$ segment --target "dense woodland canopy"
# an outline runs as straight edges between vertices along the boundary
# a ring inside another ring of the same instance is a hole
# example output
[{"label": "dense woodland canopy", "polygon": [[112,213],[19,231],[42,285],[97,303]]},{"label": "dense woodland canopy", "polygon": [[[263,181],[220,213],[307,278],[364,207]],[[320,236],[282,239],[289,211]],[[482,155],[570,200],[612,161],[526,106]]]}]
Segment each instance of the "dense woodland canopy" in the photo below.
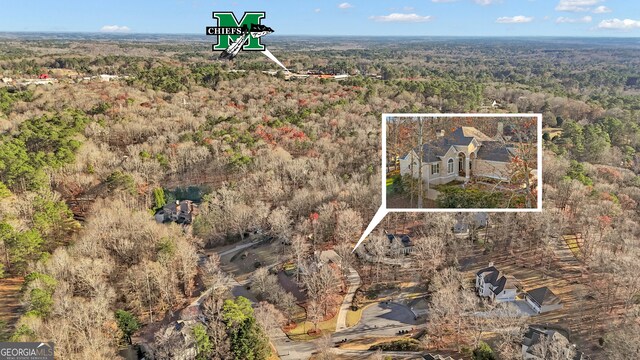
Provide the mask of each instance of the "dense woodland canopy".
[{"label": "dense woodland canopy", "polygon": [[[24,276],[24,315],[2,337],[21,340],[53,338],[60,358],[111,357],[141,324],[147,325],[186,305],[200,286],[219,285],[206,304],[209,326],[194,330],[200,356],[265,359],[263,325],[256,325],[267,315],[274,316],[267,297],[255,315],[242,300],[231,301],[215,258],[209,259],[198,277],[198,251],[204,247],[230,243],[259,228],[292,243],[291,257],[305,257],[316,248],[353,243],[380,204],[380,114],[384,112],[542,112],[545,125],[563,130],[544,141],[543,190],[545,211],[541,214],[493,214],[494,228],[486,250],[533,249],[541,264],[552,237],[572,232],[583,233],[585,266],[593,276],[599,309],[611,322],[593,318],[593,339],[600,338],[609,359],[622,359],[638,340],[625,337],[637,328],[640,189],[640,67],[637,44],[611,41],[410,39],[404,44],[367,39],[305,41],[281,38],[271,49],[290,69],[344,72],[354,75],[345,81],[311,79],[289,81],[260,72],[275,66],[260,55],[241,54],[233,64],[214,61],[206,43],[162,41],[2,40],[1,76],[18,79],[62,69],[70,71],[52,86],[0,87],[0,277]],[[427,236],[417,240],[420,275],[433,293],[433,342],[439,341],[438,327],[468,310],[469,303],[452,301],[442,284],[459,282],[458,255],[472,244],[460,244],[448,234],[451,215],[420,215]],[[176,224],[155,224],[149,210],[158,206],[155,189],[202,184],[210,186],[189,235]],[[129,77],[109,82],[63,80],[106,73]],[[307,289],[323,294],[321,278],[332,279],[329,273],[305,280]],[[157,353],[172,354],[171,340],[157,340]],[[238,336],[254,341],[256,354],[248,355]],[[460,338],[472,338],[472,325],[458,326]],[[272,299],[278,309],[287,317],[287,305]],[[387,218],[381,226],[391,226],[401,216]],[[394,273],[374,270],[382,280]],[[494,100],[503,107],[491,109]]]}]

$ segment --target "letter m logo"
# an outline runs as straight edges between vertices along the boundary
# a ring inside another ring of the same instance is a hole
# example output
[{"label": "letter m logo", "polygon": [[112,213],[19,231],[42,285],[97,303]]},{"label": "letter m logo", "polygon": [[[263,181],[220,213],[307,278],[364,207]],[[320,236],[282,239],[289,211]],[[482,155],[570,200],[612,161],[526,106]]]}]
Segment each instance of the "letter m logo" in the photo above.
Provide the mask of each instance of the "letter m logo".
[{"label": "letter m logo", "polygon": [[[263,20],[266,16],[265,12],[245,12],[239,23],[233,12],[213,12],[212,17],[218,20],[218,27],[234,27],[238,28],[244,26],[250,29],[252,24],[260,24],[262,18]],[[235,41],[242,35],[218,35],[218,42],[213,49],[222,51],[227,49],[231,42]],[[248,41],[243,46],[242,50],[253,51],[262,51],[266,48],[261,43],[259,38],[253,38],[252,36],[248,36]]]}]

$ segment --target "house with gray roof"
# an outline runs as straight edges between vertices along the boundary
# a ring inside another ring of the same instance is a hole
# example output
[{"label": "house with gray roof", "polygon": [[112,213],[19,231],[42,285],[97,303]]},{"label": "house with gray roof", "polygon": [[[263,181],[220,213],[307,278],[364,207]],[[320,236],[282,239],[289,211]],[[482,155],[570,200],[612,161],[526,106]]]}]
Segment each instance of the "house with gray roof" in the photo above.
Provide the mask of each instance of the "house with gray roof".
[{"label": "house with gray roof", "polygon": [[496,303],[511,301],[515,301],[517,294],[516,282],[515,278],[504,275],[490,262],[489,266],[480,270],[476,274],[476,278],[475,287],[478,294],[481,297],[487,298]]},{"label": "house with gray roof", "polygon": [[389,240],[389,250],[391,255],[398,254],[409,255],[413,250],[413,243],[410,236],[407,234],[397,234],[389,233],[385,230],[384,232]]},{"label": "house with gray roof", "polygon": [[523,337],[522,344],[522,358],[526,360],[543,360],[551,357],[556,358],[561,358],[569,360],[585,360],[585,355],[576,349],[575,345],[570,343],[566,337],[558,331],[538,326],[530,326],[527,330]]},{"label": "house with gray roof", "polygon": [[507,166],[515,155],[515,149],[500,136],[493,138],[486,135],[474,127],[467,127],[463,126],[455,128],[452,132],[448,133],[442,130],[438,131],[435,139],[413,149],[400,158],[400,171],[402,175],[411,174],[415,177],[419,177],[419,168],[422,167],[422,176],[425,183],[433,185],[445,184],[455,180],[467,182],[473,177],[488,178],[508,182],[510,178]]},{"label": "house with gray roof", "polygon": [[559,309],[561,309],[563,306],[560,298],[553,293],[548,287],[541,287],[528,291],[525,295],[525,300],[532,308],[535,311],[539,314]]}]

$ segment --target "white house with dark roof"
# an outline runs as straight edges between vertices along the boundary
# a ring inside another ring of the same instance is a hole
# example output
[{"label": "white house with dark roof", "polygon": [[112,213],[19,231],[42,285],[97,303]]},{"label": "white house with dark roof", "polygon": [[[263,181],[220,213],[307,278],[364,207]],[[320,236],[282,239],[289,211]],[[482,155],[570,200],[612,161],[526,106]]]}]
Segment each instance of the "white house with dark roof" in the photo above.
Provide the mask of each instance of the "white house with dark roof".
[{"label": "white house with dark roof", "polygon": [[531,306],[533,310],[540,314],[543,313],[559,309],[563,307],[561,300],[547,287],[541,287],[528,291],[525,295],[525,299],[527,303]]},{"label": "white house with dark roof", "polygon": [[476,273],[476,278],[475,287],[477,292],[480,297],[488,298],[493,302],[502,302],[515,301],[517,295],[516,278],[504,276],[491,262],[488,267],[480,270]]},{"label": "white house with dark roof", "polygon": [[410,254],[413,250],[413,243],[410,236],[406,234],[395,234],[389,233],[385,230],[384,232],[389,240],[389,250],[391,255],[401,253],[404,255]]},{"label": "white house with dark roof", "polygon": [[492,138],[473,127],[459,127],[447,135],[442,131],[438,131],[436,139],[422,145],[422,158],[420,162],[420,147],[413,149],[400,158],[400,169],[401,175],[412,174],[416,179],[419,175],[419,167],[422,163],[422,178],[428,184],[436,185],[443,184],[456,180],[466,182],[472,177],[481,177],[509,181],[508,167],[515,150],[499,136]]}]

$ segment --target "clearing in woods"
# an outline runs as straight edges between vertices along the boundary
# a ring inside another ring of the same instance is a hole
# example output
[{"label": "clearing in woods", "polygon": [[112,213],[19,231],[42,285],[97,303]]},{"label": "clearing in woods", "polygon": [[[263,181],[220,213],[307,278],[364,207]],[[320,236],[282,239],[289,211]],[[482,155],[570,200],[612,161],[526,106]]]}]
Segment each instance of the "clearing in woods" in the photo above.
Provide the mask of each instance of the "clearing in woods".
[{"label": "clearing in woods", "polygon": [[24,278],[9,278],[5,279],[0,279],[0,342],[8,339],[13,331],[15,325],[21,314],[20,289],[24,281]]}]

